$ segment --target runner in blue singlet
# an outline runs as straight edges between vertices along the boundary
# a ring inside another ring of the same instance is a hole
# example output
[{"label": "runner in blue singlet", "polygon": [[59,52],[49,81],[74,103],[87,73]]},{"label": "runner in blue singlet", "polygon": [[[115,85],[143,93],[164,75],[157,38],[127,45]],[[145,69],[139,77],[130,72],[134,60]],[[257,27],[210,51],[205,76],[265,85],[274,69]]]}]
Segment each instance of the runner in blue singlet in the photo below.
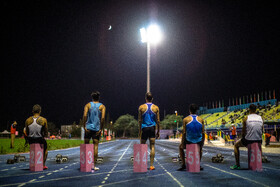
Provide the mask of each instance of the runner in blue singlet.
[{"label": "runner in blue singlet", "polygon": [[[186,144],[199,144],[200,148],[200,159],[201,161],[202,153],[202,148],[204,144],[204,137],[205,139],[204,130],[204,123],[203,119],[196,115],[196,112],[198,109],[197,105],[193,104],[191,104],[189,108],[190,115],[183,119],[183,133],[181,143],[179,147],[179,151],[182,162],[182,165],[180,169],[177,170],[181,171],[186,169],[185,160],[185,156],[184,149],[186,148]],[[204,168],[200,167],[201,170]]]},{"label": "runner in blue singlet", "polygon": [[[100,135],[104,125],[105,119],[105,113],[106,109],[104,105],[103,104],[99,102],[100,94],[97,90],[91,94],[93,101],[88,103],[84,108],[83,123],[84,123],[85,135],[85,141],[84,139],[85,144],[89,144],[91,138],[93,139],[94,147],[94,160],[95,164],[98,157],[98,147]],[[94,170],[99,170],[99,168],[95,167]]]},{"label": "runner in blue singlet", "polygon": [[[141,141],[140,142],[141,144],[145,144],[147,140],[148,139],[149,139],[151,152],[150,153],[150,170],[154,170],[155,168],[153,165],[155,153],[155,139],[159,137],[159,126],[160,122],[159,111],[159,107],[152,103],[153,98],[152,94],[150,92],[146,93],[146,103],[140,106],[139,109],[138,121],[139,123],[139,137],[141,137]],[[155,133],[156,129],[157,127],[157,133]]]}]

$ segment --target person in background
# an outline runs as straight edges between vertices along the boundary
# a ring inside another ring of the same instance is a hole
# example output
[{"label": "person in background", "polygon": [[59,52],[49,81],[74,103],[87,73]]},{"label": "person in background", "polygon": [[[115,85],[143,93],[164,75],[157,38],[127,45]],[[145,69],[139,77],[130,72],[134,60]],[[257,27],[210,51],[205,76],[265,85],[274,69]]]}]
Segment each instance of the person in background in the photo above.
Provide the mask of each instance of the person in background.
[{"label": "person in background", "polygon": [[11,132],[10,130],[11,134],[11,141],[10,148],[14,148],[15,135],[16,131],[17,122],[15,121],[14,120],[11,126]]},{"label": "person in background", "polygon": [[231,131],[232,139],[235,140],[231,143],[234,145],[236,138],[236,128],[234,124],[232,124],[230,129]]},{"label": "person in background", "polygon": [[267,131],[265,134],[265,142],[266,142],[265,146],[268,146],[270,144],[270,140],[271,136]]}]

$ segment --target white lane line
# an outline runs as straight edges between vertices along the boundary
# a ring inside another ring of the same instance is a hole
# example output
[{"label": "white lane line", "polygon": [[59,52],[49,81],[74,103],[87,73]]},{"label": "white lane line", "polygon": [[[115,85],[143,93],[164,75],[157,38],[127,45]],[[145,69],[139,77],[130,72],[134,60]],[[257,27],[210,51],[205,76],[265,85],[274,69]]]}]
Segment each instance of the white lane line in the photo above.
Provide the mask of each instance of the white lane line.
[{"label": "white lane line", "polygon": [[44,178],[46,176],[44,175],[41,176],[37,178]]},{"label": "white lane line", "polygon": [[162,164],[158,161],[156,160],[158,159],[154,159],[165,172],[177,183],[180,187],[184,187],[184,184],[183,186],[181,182],[180,184],[180,181],[174,177],[171,173],[166,170],[163,165],[160,165]]},{"label": "white lane line", "polygon": [[[119,181],[117,182],[109,183],[102,185],[96,185],[100,187],[104,186],[108,186],[111,185],[109,186],[114,185],[124,183],[133,181],[145,179],[153,177],[163,176],[167,174],[165,173],[161,173],[163,174],[151,175],[153,176],[148,176],[137,178],[125,180]],[[94,187],[96,187],[95,185]]]},{"label": "white lane line", "polygon": [[48,176],[52,174],[53,173],[49,173],[47,174]]},{"label": "white lane line", "polygon": [[0,170],[3,171],[8,171],[8,169],[2,169],[4,170]]},{"label": "white lane line", "polygon": [[280,168],[273,168],[265,166],[261,166],[264,168],[273,170],[280,171]]},{"label": "white lane line", "polygon": [[31,183],[37,180],[38,179],[33,179],[29,181],[27,182],[30,183]]},{"label": "white lane line", "polygon": [[226,171],[219,168],[217,168],[213,166],[206,164],[204,164],[204,165],[212,168],[225,173],[238,177],[251,182],[254,183],[255,183],[262,186],[268,187],[268,185],[266,185],[257,181],[250,179],[249,178],[238,175],[237,174]]},{"label": "white lane line", "polygon": [[21,183],[23,184],[18,185],[18,187],[21,187],[27,184],[25,183]]},{"label": "white lane line", "polygon": [[[45,183],[55,181],[67,180],[71,179],[75,179],[87,177],[93,176],[102,175],[110,173],[115,173],[130,172],[134,170],[132,169],[126,169],[124,170],[120,170],[112,172],[95,173],[93,174],[82,175],[67,177],[56,178],[52,179],[40,180],[35,181],[32,183]],[[23,183],[13,183],[9,184],[4,184],[0,185],[0,187],[9,186],[14,186],[22,184]],[[30,182],[25,182],[26,184],[31,182],[29,181]]]},{"label": "white lane line", "polygon": [[[113,171],[114,173],[115,168],[116,168],[120,161],[123,157],[129,148],[132,143],[132,140],[125,150],[117,162],[113,167],[109,173],[110,175]],[[105,177],[103,181],[102,180],[101,184],[105,184],[105,183],[107,180],[109,176],[108,176],[106,177]]]}]

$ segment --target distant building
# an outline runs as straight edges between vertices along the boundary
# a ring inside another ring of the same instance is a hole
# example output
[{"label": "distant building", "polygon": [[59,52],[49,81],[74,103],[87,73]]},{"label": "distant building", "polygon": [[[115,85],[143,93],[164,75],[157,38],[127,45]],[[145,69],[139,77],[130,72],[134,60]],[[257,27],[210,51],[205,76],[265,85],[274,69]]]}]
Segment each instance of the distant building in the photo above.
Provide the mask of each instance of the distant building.
[{"label": "distant building", "polygon": [[61,125],[61,134],[64,135],[68,135],[72,130],[73,125]]}]

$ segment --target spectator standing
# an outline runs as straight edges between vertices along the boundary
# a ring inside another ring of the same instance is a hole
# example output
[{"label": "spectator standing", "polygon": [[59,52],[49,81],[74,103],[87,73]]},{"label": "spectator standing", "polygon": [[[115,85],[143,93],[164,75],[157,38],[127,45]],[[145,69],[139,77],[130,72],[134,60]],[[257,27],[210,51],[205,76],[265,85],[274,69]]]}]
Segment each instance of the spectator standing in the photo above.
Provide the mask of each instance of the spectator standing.
[{"label": "spectator standing", "polygon": [[11,136],[11,143],[10,148],[14,148],[15,135],[16,131],[17,122],[15,121],[14,121],[11,126],[11,132],[10,130]]}]

